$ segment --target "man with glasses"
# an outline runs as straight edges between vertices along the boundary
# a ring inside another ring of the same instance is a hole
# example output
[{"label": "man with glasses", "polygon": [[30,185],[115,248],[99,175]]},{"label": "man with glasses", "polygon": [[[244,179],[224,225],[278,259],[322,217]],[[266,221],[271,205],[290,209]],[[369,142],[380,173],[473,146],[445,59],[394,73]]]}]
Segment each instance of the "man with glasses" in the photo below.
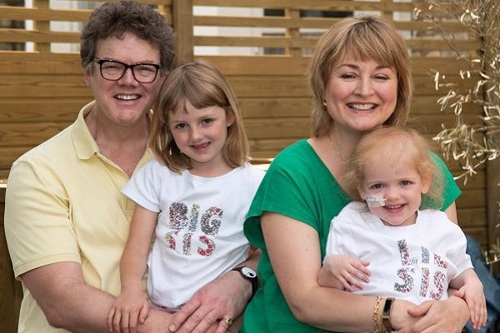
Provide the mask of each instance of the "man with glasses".
[{"label": "man with glasses", "polygon": [[[22,281],[24,293],[19,322],[19,332],[33,333],[78,332],[90,333],[107,331],[106,317],[116,295],[120,292],[119,262],[127,237],[134,204],[119,192],[135,171],[153,157],[147,145],[150,121],[150,110],[162,82],[174,65],[174,40],[172,30],[158,13],[149,6],[135,2],[123,1],[104,4],[93,13],[82,32],[80,53],[86,84],[91,90],[95,100],[83,107],[74,123],[57,135],[20,157],[13,165],[9,176],[5,212],[5,230],[16,277]],[[158,309],[152,311],[144,324],[138,326],[139,332],[204,332],[211,328],[219,332],[226,332],[227,324],[219,320],[228,314],[234,319],[241,314],[252,293],[251,284],[237,272],[231,272],[205,287],[175,315]]]}]

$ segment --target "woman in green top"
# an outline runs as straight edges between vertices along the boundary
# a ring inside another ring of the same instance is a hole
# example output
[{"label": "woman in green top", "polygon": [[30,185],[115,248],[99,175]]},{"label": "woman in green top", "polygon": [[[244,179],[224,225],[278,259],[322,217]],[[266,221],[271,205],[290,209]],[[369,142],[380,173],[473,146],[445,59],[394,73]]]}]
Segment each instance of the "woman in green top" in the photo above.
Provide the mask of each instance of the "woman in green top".
[{"label": "woman in green top", "polygon": [[[351,200],[344,190],[343,175],[345,162],[362,134],[381,125],[406,125],[412,94],[411,67],[405,41],[393,27],[378,17],[345,18],[327,31],[319,41],[309,69],[309,82],[313,97],[314,107],[312,116],[313,136],[290,146],[280,153],[272,163],[253,201],[245,225],[245,233],[252,244],[262,250],[259,268],[260,288],[246,309],[242,333],[280,333],[337,331],[346,332],[385,332],[384,325],[406,333],[410,332],[449,333],[460,332],[470,316],[467,306],[463,299],[453,296],[445,301],[432,301],[417,307],[407,301],[397,300],[390,302],[382,298],[355,295],[344,291],[318,286],[317,279],[324,257],[327,236],[331,220]],[[444,191],[444,210],[452,221],[457,221],[455,202],[460,192],[445,164],[436,156],[448,178]]]}]

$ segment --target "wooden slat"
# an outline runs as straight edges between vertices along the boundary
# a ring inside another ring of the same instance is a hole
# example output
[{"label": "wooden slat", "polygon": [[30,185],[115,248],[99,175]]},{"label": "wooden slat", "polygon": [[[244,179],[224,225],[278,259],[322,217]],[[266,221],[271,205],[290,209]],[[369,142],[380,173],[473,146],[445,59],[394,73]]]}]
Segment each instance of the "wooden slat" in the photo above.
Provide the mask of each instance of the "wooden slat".
[{"label": "wooden slat", "polygon": [[194,0],[193,5],[204,6],[231,7],[262,8],[279,9],[287,8],[297,10],[303,9],[314,10],[347,11],[361,10],[364,11],[405,11],[410,12],[414,10],[414,5],[410,3],[396,2],[372,2],[350,1],[345,1],[317,0],[313,1],[307,0],[275,0],[271,1],[267,0],[239,0],[234,2],[222,0]]},{"label": "wooden slat", "polygon": [[310,100],[305,98],[285,97],[281,98],[263,97],[265,98],[250,98],[246,99],[242,98],[240,100],[240,105],[245,123],[247,119],[256,118],[274,118],[297,117],[309,118],[309,116],[312,108]]},{"label": "wooden slat", "polygon": [[48,123],[39,122],[35,123],[7,123],[3,124],[1,132],[2,134],[0,142],[0,147],[34,146],[42,142],[60,132],[63,128],[67,127],[68,123],[58,123],[54,122]]},{"label": "wooden slat", "polygon": [[[301,37],[271,36],[262,36],[258,37],[244,36],[194,36],[194,41],[196,46],[240,47],[263,47],[274,48],[297,47],[311,49],[316,45],[318,38],[305,36]],[[440,39],[421,39],[417,40],[410,40],[406,43],[411,50],[417,50],[421,52],[426,51],[449,51],[449,46]],[[477,41],[456,41],[456,47],[460,50],[467,50],[478,49],[481,44]]]},{"label": "wooden slat", "polygon": [[271,138],[273,139],[280,138],[284,139],[308,137],[310,133],[310,126],[308,118],[284,118],[280,119],[247,119],[245,122],[245,128],[249,139],[258,138]]},{"label": "wooden slat", "polygon": [[293,96],[298,97],[309,98],[309,94],[302,77],[274,76],[265,77],[251,76],[228,77],[236,93],[240,98],[251,97],[272,97],[276,98]]},{"label": "wooden slat", "polygon": [[463,208],[458,205],[458,209],[460,213],[459,225],[464,228],[467,227],[476,227],[485,228],[487,223],[486,215],[486,211],[485,207],[469,208]]},{"label": "wooden slat", "polygon": [[6,97],[2,98],[2,102],[0,108],[0,123],[17,122],[15,123],[36,122],[44,123],[51,122],[73,122],[77,114],[81,107],[88,103],[91,98],[90,91],[88,96],[80,98],[73,98],[59,97],[56,104],[53,98],[47,98],[27,99],[23,100],[19,98]]},{"label": "wooden slat", "polygon": [[328,29],[333,23],[337,21],[330,18],[300,18],[278,17],[231,17],[209,16],[194,16],[194,24],[198,26],[208,26],[231,27],[243,27],[266,28],[290,28],[313,29]]},{"label": "wooden slat", "polygon": [[280,48],[290,47],[313,48],[316,44],[318,39],[313,37],[305,37],[297,38],[273,36],[268,37],[264,36],[258,37],[230,36],[194,36],[195,46],[207,46],[230,47],[259,47]]},{"label": "wooden slat", "polygon": [[77,32],[66,32],[62,31],[58,32],[52,31],[46,31],[32,30],[28,31],[19,29],[8,29],[2,28],[0,31],[0,42],[26,42],[49,43],[70,43],[79,44],[80,40],[80,34]]},{"label": "wooden slat", "polygon": [[69,22],[74,21],[85,22],[88,18],[92,11],[90,10],[66,10],[60,9],[38,8],[31,8],[7,6],[0,6],[0,11],[2,14],[2,19],[7,20],[17,20],[54,21],[64,21]]},{"label": "wooden slat", "polygon": [[[240,16],[212,16],[194,15],[194,25],[198,26],[233,27],[275,28],[287,28],[316,29],[325,30],[340,20],[335,18],[309,17],[298,17],[294,18],[287,16],[272,17]],[[406,31],[411,31],[415,34],[419,32],[428,34],[432,31],[432,27],[428,22],[418,21],[398,21],[393,23],[399,30]],[[443,27],[446,31],[457,33],[465,30],[463,25],[455,22],[444,22]]]},{"label": "wooden slat", "polygon": [[2,79],[2,89],[0,89],[0,98],[9,97],[26,98],[26,91],[29,90],[29,98],[53,98],[56,96],[67,97],[78,97],[89,96],[89,90],[85,83],[83,76],[79,74],[68,76],[59,75],[57,80],[54,80],[54,76],[36,75],[12,75],[4,75]]},{"label": "wooden slat", "polygon": [[[36,74],[47,74],[54,75],[65,74],[78,75],[83,78],[83,70],[81,66],[80,58],[77,53],[69,54],[45,53],[17,52],[2,52],[0,58],[0,73],[5,74],[11,74],[16,76],[20,76]],[[5,81],[2,76],[0,80]]]},{"label": "wooden slat", "polygon": [[412,65],[412,71],[414,75],[425,75],[431,78],[433,77],[434,71],[438,70],[441,74],[450,75],[459,75],[459,69],[468,68],[467,63],[463,60],[457,60],[456,57],[414,57],[411,59]]},{"label": "wooden slat", "polygon": [[290,57],[268,56],[202,56],[206,59],[211,62],[216,66],[227,76],[245,75],[284,76],[288,75],[293,76],[299,76],[304,77],[311,57]]},{"label": "wooden slat", "polygon": [[0,179],[6,179],[8,175],[8,171],[11,167],[13,162],[19,157],[35,145],[30,145],[28,146],[18,146],[0,147],[1,151],[0,158]]}]

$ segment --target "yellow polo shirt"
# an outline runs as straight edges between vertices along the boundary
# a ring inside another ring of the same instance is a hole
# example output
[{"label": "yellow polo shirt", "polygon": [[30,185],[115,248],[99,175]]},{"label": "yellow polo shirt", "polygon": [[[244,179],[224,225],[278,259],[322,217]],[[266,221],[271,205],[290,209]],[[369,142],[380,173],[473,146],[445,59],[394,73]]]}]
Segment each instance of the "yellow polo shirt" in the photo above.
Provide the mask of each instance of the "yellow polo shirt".
[{"label": "yellow polo shirt", "polygon": [[[86,283],[114,295],[120,293],[119,262],[128,234],[129,223],[135,204],[119,192],[130,178],[115,164],[99,153],[98,147],[88,129],[83,117],[93,108],[93,102],[82,108],[75,122],[52,138],[31,150],[14,162],[10,172],[6,194],[5,219],[5,229],[8,246],[16,277],[35,268],[57,262],[76,262],[81,264]],[[45,316],[27,289],[23,286],[24,295],[21,307],[19,326],[19,332],[39,333],[46,332],[66,332],[49,326]],[[149,149],[142,158],[137,169],[152,158],[152,153]]]}]

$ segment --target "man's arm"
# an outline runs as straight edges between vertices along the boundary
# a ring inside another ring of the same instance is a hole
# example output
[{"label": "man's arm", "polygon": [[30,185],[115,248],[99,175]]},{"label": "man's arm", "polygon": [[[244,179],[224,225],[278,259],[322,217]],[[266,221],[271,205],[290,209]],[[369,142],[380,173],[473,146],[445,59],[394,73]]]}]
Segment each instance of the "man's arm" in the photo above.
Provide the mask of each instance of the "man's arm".
[{"label": "man's arm", "polygon": [[92,333],[108,332],[106,318],[108,312],[114,299],[112,295],[87,285],[84,280],[80,264],[75,262],[61,262],[51,264],[34,269],[20,276],[22,280],[38,304],[42,309],[50,325],[77,333],[81,332],[83,333],[94,332]]},{"label": "man's arm", "polygon": [[[73,262],[61,262],[51,264],[34,269],[22,275],[21,279],[42,309],[50,325],[76,333],[109,333],[107,326],[107,315],[114,300],[113,296],[103,291],[90,286],[85,283],[80,264]],[[162,311],[152,310],[151,314],[139,331],[143,333],[157,333],[168,332],[167,325],[173,315]]]}]

